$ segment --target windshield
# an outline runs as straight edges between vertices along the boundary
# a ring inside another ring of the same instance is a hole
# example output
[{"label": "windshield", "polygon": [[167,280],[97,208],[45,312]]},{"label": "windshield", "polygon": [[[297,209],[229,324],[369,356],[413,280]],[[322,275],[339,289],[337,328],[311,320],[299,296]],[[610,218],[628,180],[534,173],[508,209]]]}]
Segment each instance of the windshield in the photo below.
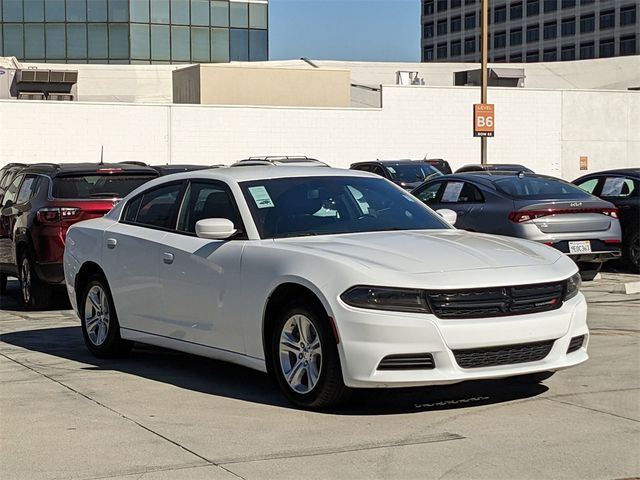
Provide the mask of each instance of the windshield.
[{"label": "windshield", "polygon": [[348,177],[306,177],[276,179],[245,182],[240,184],[261,238],[279,238],[314,235],[400,230],[446,229],[450,227],[441,218],[408,193],[402,191],[383,179]]},{"label": "windshield", "polygon": [[428,163],[414,163],[390,164],[384,164],[390,175],[392,180],[397,182],[414,183],[421,182],[430,178],[443,175],[441,172],[429,164]]},{"label": "windshield", "polygon": [[533,199],[569,198],[582,199],[587,199],[591,196],[579,188],[569,183],[556,179],[541,177],[515,176],[507,176],[494,181],[498,189],[514,198]]},{"label": "windshield", "polygon": [[104,198],[122,198],[139,186],[150,180],[156,178],[156,175],[144,174],[83,174],[79,175],[56,177],[53,180],[52,194],[54,198],[75,199]]}]

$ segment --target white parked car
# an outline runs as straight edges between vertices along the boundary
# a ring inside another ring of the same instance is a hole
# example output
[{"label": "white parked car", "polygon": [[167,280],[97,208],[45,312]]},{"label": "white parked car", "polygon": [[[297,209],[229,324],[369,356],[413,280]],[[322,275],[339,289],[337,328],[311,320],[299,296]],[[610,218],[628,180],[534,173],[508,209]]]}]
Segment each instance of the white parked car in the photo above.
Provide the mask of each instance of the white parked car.
[{"label": "white parked car", "polygon": [[243,167],[194,171],[152,180],[133,192],[104,217],[76,224],[68,230],[64,264],[69,297],[81,321],[85,344],[96,357],[123,354],[137,341],[224,360],[271,373],[286,396],[298,406],[324,408],[342,401],[352,388],[440,385],[468,380],[513,377],[535,382],[587,360],[586,300],[579,291],[580,279],[574,262],[557,250],[531,241],[459,231],[411,195],[381,177],[363,172],[333,169]]}]

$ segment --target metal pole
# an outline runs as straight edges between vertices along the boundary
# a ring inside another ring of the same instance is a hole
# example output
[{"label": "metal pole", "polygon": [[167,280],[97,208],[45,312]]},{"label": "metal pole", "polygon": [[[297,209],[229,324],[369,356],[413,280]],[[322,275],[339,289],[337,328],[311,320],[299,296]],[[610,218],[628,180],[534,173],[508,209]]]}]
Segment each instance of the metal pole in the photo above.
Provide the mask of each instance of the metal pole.
[{"label": "metal pole", "polygon": [[[488,73],[487,69],[488,51],[488,27],[489,5],[489,0],[482,0],[481,9],[481,104],[487,104],[487,91]],[[487,164],[487,137],[481,137],[481,164]]]}]

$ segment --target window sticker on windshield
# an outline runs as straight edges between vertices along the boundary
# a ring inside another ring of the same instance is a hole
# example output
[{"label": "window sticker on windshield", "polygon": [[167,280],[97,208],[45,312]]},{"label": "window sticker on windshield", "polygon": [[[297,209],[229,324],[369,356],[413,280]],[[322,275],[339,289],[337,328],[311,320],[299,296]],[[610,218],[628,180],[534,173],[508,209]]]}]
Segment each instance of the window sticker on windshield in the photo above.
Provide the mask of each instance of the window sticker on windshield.
[{"label": "window sticker on windshield", "polygon": [[396,171],[393,167],[389,166],[387,166],[388,171],[393,174],[397,173],[396,172]]},{"label": "window sticker on windshield", "polygon": [[625,182],[625,179],[621,177],[608,177],[605,181],[602,191],[601,196],[620,196],[622,191],[623,186]]},{"label": "window sticker on windshield", "polygon": [[264,186],[257,186],[255,187],[249,187],[248,189],[254,200],[258,208],[271,208],[275,206],[266,189]]},{"label": "window sticker on windshield", "polygon": [[459,198],[462,189],[464,185],[462,182],[449,182],[446,187],[444,192],[442,196],[442,202],[457,202]]}]

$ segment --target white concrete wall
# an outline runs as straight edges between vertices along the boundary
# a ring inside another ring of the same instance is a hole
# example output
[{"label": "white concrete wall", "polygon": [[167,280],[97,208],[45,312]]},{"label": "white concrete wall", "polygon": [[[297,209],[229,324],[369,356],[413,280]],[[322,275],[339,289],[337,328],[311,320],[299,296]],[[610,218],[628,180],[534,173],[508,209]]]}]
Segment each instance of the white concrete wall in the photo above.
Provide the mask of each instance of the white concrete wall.
[{"label": "white concrete wall", "polygon": [[[335,166],[345,167],[355,161],[379,158],[446,158],[454,168],[479,161],[479,139],[472,137],[472,106],[478,96],[477,88],[447,87],[390,87],[384,87],[383,109],[292,108],[268,107],[230,107],[191,105],[161,105],[0,101],[0,165],[13,161],[56,162],[98,161],[101,144],[105,147],[105,161],[139,160],[154,164],[170,163],[229,164],[241,158],[258,155],[308,155],[324,160]],[[522,163],[539,172],[572,179],[579,175],[579,156],[589,156],[589,170],[640,165],[640,92],[530,90],[497,88],[489,91],[489,101],[496,104],[496,137],[488,139],[489,161]]]}]

